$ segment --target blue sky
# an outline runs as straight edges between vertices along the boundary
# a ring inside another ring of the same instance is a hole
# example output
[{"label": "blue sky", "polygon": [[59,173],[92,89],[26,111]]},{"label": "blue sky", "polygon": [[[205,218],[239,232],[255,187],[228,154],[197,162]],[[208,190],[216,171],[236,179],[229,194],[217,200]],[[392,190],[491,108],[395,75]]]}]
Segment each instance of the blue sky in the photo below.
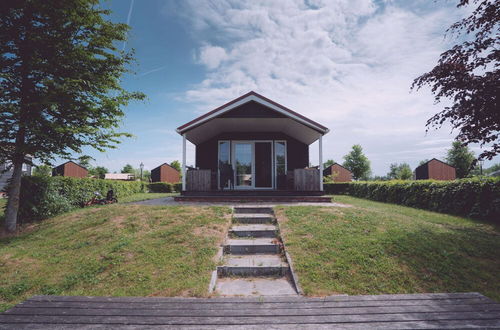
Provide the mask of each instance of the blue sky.
[{"label": "blue sky", "polygon": [[[455,9],[455,1],[359,0],[322,1],[318,0],[237,1],[233,0],[209,1],[183,0],[109,0],[102,3],[103,7],[111,9],[113,21],[128,22],[132,28],[126,49],[135,49],[137,62],[133,68],[136,74],[123,77],[124,88],[145,92],[148,101],[129,104],[121,129],[136,136],[123,141],[117,149],[102,153],[84,150],[95,159],[94,165],[102,165],[115,172],[128,163],[136,167],[143,161],[147,170],[181,157],[181,138],[175,132],[175,128],[199,115],[249,91],[254,90],[327,126],[332,131],[324,138],[324,159],[332,158],[340,163],[353,144],[361,144],[372,164],[373,174],[385,175],[391,162],[407,162],[414,168],[421,159],[443,158],[454,136],[449,127],[425,133],[425,121],[445,105],[435,105],[428,89],[409,93],[412,79],[434,67],[440,53],[448,48],[453,40],[444,38],[444,32],[451,23],[467,14],[470,9]],[[310,152],[311,164],[317,164],[317,147],[314,143]],[[188,164],[194,164],[194,147],[188,146]],[[478,146],[472,146],[477,154]]]}]

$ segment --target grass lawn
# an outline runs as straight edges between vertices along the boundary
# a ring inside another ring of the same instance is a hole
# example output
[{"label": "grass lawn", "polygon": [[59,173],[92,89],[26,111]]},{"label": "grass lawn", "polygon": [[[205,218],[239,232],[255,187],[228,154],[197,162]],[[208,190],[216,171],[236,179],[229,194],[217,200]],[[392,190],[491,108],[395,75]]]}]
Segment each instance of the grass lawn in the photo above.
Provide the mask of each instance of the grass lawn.
[{"label": "grass lawn", "polygon": [[500,300],[500,228],[496,225],[463,218],[400,206],[376,202],[345,196],[334,196],[335,201],[352,205],[352,208],[335,208],[308,206],[280,207],[277,211],[286,247],[292,258],[301,285],[306,295],[409,293],[432,292],[479,292],[498,301]]},{"label": "grass lawn", "polygon": [[224,207],[148,206],[118,204],[81,209],[25,227],[18,236],[0,238],[0,312],[35,294],[118,296],[207,296],[211,273],[216,267],[215,255],[230,222],[229,209]]},{"label": "grass lawn", "polygon": [[175,196],[180,195],[177,193],[139,193],[120,198],[119,199],[119,203],[124,203],[140,201],[152,199],[163,198],[171,196]]}]

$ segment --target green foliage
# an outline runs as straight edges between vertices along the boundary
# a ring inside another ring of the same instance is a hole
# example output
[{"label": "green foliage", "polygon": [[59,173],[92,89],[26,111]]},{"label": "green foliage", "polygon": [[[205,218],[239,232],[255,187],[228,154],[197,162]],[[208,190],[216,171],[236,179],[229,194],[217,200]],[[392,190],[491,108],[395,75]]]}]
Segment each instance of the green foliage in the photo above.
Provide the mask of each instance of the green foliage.
[{"label": "green foliage", "polygon": [[132,165],[128,164],[127,164],[122,168],[121,173],[135,174],[135,170]]},{"label": "green foliage", "polygon": [[41,164],[43,165],[36,166],[33,168],[33,172],[32,175],[35,176],[52,176],[52,167],[46,164]]},{"label": "green foliage", "polygon": [[45,219],[71,210],[79,207],[88,200],[92,199],[96,191],[106,196],[108,190],[113,189],[118,198],[131,195],[136,193],[145,192],[146,187],[143,183],[139,182],[120,181],[85,178],[55,177],[33,177],[25,176],[22,180],[21,198],[19,212],[19,219],[23,222],[28,222]]},{"label": "green foliage", "polygon": [[336,163],[335,162],[335,161],[331,159],[328,159],[325,163],[324,161],[323,168],[325,169],[330,166]]},{"label": "green foliage", "polygon": [[387,176],[391,181],[391,179],[404,180],[409,180],[413,177],[413,173],[409,165],[410,164],[404,163],[398,164],[393,162],[390,166],[390,170]]},{"label": "green foliage", "polygon": [[330,182],[332,183],[324,183],[323,186],[324,192],[327,194],[347,194],[349,189],[349,185],[352,183],[346,182],[336,183]]},{"label": "green foliage", "polygon": [[95,176],[100,179],[104,179],[106,173],[109,173],[109,170],[106,168],[101,166],[97,166],[97,167],[92,168],[89,170],[89,174],[93,176]]},{"label": "green foliage", "polygon": [[458,141],[454,141],[452,144],[452,148],[448,150],[446,160],[450,166],[454,166],[456,170],[456,174],[457,178],[465,178],[469,173],[475,160],[475,156],[473,152],[466,146],[462,145],[462,143]]},{"label": "green foliage", "polygon": [[149,192],[154,193],[165,193],[180,192],[181,188],[181,184],[175,184],[163,182],[157,182],[153,183],[149,183],[147,187],[148,187]]},{"label": "green foliage", "polygon": [[343,166],[349,170],[353,173],[353,178],[356,180],[363,179],[367,179],[371,172],[370,167],[370,162],[367,157],[363,153],[361,145],[357,144],[358,145],[353,145],[352,150],[344,157],[344,161]]},{"label": "green foliage", "polygon": [[348,183],[348,188],[342,187],[330,187],[323,185],[328,193],[330,188],[333,193],[342,193],[357,197],[365,198],[377,201],[397,204],[434,211],[473,218],[500,221],[500,178],[474,178],[449,181],[420,180],[414,181],[358,182]]},{"label": "green foliage", "polygon": [[181,165],[179,161],[177,160],[175,160],[171,162],[170,165],[171,166],[180,172],[181,172]]}]

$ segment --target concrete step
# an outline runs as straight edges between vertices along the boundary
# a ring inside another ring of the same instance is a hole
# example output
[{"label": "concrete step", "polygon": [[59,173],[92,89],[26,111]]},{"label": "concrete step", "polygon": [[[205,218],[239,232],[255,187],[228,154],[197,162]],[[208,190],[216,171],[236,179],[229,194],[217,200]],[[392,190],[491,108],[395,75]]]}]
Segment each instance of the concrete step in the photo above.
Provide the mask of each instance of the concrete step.
[{"label": "concrete step", "polygon": [[234,276],[241,276],[245,277],[254,276],[286,276],[289,271],[289,266],[279,255],[260,254],[256,255],[238,255],[240,256],[230,255],[226,256],[224,260],[224,265],[217,267],[217,272],[219,277]]},{"label": "concrete step", "polygon": [[269,238],[257,238],[255,239],[229,239],[224,246],[224,252],[227,254],[236,254],[240,255],[245,254],[278,254],[282,251],[278,240]]},{"label": "concrete step", "polygon": [[277,233],[277,229],[275,225],[265,224],[249,224],[245,225],[233,225],[229,232],[231,235],[239,237],[250,237],[259,238],[266,237],[271,238],[276,237]]},{"label": "concrete step", "polygon": [[233,221],[238,223],[255,224],[259,224],[270,223],[274,222],[274,217],[272,214],[258,213],[249,213],[241,214],[235,213],[237,214],[233,214]]},{"label": "concrete step", "polygon": [[220,278],[217,280],[215,292],[222,296],[296,296],[297,294],[292,283],[286,277],[276,278],[269,277],[271,278]]},{"label": "concrete step", "polygon": [[248,206],[242,206],[244,207],[235,207],[234,209],[234,213],[237,214],[253,214],[258,213],[273,214],[273,208],[271,207]]}]

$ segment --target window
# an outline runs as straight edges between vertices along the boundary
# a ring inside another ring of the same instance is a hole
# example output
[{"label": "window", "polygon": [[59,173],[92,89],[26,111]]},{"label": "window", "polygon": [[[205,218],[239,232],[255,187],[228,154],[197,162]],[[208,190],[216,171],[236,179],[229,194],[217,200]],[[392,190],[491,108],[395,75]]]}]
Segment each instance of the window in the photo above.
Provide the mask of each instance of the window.
[{"label": "window", "polygon": [[[229,186],[228,180],[226,180],[226,173],[228,170],[230,166],[230,142],[228,141],[219,141],[218,148],[218,168],[219,184],[220,188],[224,188]],[[221,175],[221,171],[223,172],[222,178]],[[223,179],[226,182],[222,182]]]},{"label": "window", "polygon": [[274,147],[275,153],[276,184],[276,188],[284,188],[286,185],[287,166],[286,159],[286,141],[275,141]]}]

